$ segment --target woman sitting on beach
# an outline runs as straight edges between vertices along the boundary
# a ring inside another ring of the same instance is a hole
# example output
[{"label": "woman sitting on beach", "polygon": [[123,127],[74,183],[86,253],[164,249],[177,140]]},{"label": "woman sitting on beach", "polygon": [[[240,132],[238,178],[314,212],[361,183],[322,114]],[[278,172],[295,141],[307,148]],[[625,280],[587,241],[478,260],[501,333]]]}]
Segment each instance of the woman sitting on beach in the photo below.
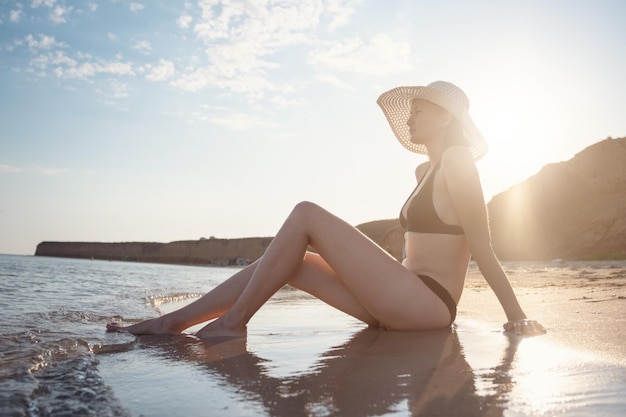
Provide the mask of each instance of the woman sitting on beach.
[{"label": "woman sitting on beach", "polygon": [[238,272],[196,301],[174,312],[129,326],[113,323],[107,325],[108,331],[125,331],[135,334],[177,334],[198,323],[214,320],[194,334],[200,338],[223,337],[246,337],[248,321],[268,299],[286,284],[307,292],[334,307],[370,325],[390,330],[423,330],[449,327],[456,318],[456,308],[462,292],[471,256],[503,307],[508,320],[504,329],[519,334],[541,334],[545,332],[539,323],[527,319],[491,246],[486,208],[475,161],[486,154],[487,146],[468,113],[469,101],[463,91],[451,83],[438,81],[423,87],[398,87],[381,95],[378,101],[396,137],[404,147],[413,152],[428,155],[429,160],[416,168],[417,186],[401,210],[401,221],[405,229],[405,259],[400,263],[355,228],[313,203],[305,202],[297,204],[260,259]]}]

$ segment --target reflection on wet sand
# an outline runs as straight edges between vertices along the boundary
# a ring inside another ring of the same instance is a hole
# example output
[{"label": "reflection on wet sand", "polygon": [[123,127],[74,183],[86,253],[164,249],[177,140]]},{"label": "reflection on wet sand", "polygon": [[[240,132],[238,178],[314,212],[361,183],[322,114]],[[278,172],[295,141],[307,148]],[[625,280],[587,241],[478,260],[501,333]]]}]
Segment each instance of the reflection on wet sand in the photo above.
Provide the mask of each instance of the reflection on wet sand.
[{"label": "reflection on wet sand", "polygon": [[345,343],[330,349],[322,355],[315,365],[305,372],[281,378],[272,376],[267,361],[250,352],[244,339],[219,340],[208,342],[189,337],[140,337],[140,347],[167,359],[188,361],[224,382],[246,402],[263,414],[275,416],[315,415],[380,415],[392,413],[417,416],[501,416],[507,405],[509,393],[514,385],[509,374],[519,340],[511,339],[502,354],[502,361],[487,378],[493,381],[492,390],[478,392],[475,385],[475,375],[467,362],[456,332],[452,330],[425,332],[395,332],[365,329],[356,333]]}]

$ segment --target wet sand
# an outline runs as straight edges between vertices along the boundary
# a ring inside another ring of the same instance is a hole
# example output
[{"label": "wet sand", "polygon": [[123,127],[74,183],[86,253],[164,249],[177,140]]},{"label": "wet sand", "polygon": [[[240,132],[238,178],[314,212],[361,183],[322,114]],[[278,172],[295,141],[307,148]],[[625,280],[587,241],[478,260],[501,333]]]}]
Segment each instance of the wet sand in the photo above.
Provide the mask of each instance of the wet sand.
[{"label": "wet sand", "polygon": [[[507,269],[507,273],[523,308],[528,316],[539,321],[549,330],[543,338],[561,347],[588,352],[620,364],[626,367],[626,292],[626,270],[609,262],[605,264],[581,262],[575,263],[569,262],[567,268],[561,268],[559,263],[549,264],[543,269],[526,270],[523,263],[518,269],[513,265]],[[477,270],[471,269],[468,275],[464,292],[459,307],[459,315],[473,318],[498,326],[504,319],[502,310],[495,297]]]},{"label": "wet sand", "polygon": [[[591,269],[582,264],[565,268],[551,265],[530,271],[507,264],[508,273],[527,315],[543,323],[549,332],[544,336],[523,339],[502,334],[504,315],[495,297],[476,270],[470,270],[455,329],[432,332],[388,332],[368,329],[360,323],[297,291],[282,291],[263,308],[250,324],[248,340],[201,341],[192,337],[139,337],[110,334],[111,346],[120,346],[114,353],[100,353],[100,371],[105,381],[133,415],[157,416],[176,415],[359,416],[368,415],[421,416],[520,416],[543,415],[577,416],[590,415],[621,416],[626,408],[623,392],[626,387],[625,339],[626,277],[624,268],[595,266]],[[174,302],[161,307],[166,310],[178,307]]]}]

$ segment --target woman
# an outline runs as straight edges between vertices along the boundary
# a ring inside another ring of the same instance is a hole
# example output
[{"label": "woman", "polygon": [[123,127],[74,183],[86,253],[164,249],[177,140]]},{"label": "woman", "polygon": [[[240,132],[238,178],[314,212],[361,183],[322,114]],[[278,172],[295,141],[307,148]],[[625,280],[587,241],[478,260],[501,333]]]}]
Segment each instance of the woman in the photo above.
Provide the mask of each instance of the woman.
[{"label": "woman", "polygon": [[429,161],[417,167],[418,185],[402,209],[401,219],[407,230],[405,237],[405,258],[401,264],[353,227],[315,204],[304,201],[295,207],[261,258],[222,283],[198,300],[176,311],[157,318],[129,326],[112,323],[107,326],[108,331],[126,331],[136,334],[177,334],[195,324],[215,319],[196,333],[199,338],[224,337],[245,337],[247,322],[271,296],[286,284],[305,291],[334,307],[372,326],[393,330],[422,330],[448,327],[454,321],[471,255],[498,298],[508,319],[504,329],[520,334],[539,334],[545,332],[540,324],[526,319],[507,278],[491,247],[487,216],[480,182],[474,161],[486,154],[486,144],[468,114],[469,102],[462,90],[449,82],[437,81],[425,87],[399,87],[382,94],[378,101],[396,137],[409,151],[428,155]]}]

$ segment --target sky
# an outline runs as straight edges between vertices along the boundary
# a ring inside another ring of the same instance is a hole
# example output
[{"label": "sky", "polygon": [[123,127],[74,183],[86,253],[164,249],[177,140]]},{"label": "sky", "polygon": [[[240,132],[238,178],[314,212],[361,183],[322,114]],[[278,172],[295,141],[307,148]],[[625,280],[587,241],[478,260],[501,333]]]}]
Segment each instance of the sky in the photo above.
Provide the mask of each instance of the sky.
[{"label": "sky", "polygon": [[537,173],[544,165],[570,159],[585,148],[608,137],[626,137],[626,2],[601,0],[504,1],[338,0],[124,1],[0,0],[0,253],[32,255],[41,241],[164,242],[214,237],[233,238],[274,235],[295,204],[304,200],[314,201],[354,225],[396,216],[415,184],[414,168],[426,158],[406,151],[396,140],[375,101],[382,92],[401,85],[424,85],[440,79],[458,84],[471,99],[470,114],[489,142],[490,152],[478,164],[486,200]]}]

